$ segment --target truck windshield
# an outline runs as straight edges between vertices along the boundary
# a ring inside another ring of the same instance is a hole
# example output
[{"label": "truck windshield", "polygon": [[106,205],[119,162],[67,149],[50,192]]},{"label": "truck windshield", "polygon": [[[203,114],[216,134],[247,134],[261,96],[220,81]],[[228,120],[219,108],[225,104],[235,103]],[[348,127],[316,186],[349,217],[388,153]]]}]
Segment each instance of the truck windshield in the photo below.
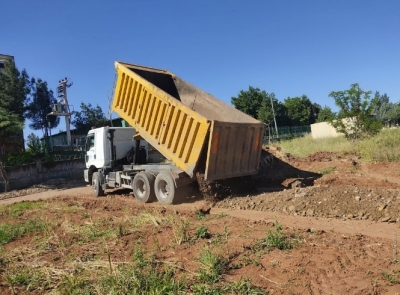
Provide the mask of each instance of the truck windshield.
[{"label": "truck windshield", "polygon": [[86,151],[88,151],[93,147],[94,147],[95,140],[94,135],[95,134],[89,134],[86,139],[86,146],[85,144]]}]

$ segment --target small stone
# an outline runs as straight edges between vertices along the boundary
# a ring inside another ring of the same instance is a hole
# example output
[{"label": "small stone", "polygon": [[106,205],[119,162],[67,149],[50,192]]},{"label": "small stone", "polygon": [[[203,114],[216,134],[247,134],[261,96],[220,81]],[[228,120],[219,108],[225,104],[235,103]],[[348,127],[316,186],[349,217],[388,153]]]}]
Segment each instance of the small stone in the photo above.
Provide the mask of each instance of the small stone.
[{"label": "small stone", "polygon": [[389,216],[387,217],[385,217],[380,220],[382,222],[387,222],[392,218]]},{"label": "small stone", "polygon": [[314,214],[314,210],[310,209],[309,208],[306,212],[306,215],[309,216],[313,216]]},{"label": "small stone", "polygon": [[358,202],[359,200],[360,202],[361,198],[360,196],[356,196],[355,198]]},{"label": "small stone", "polygon": [[386,204],[379,206],[378,209],[380,211],[384,210],[387,206]]},{"label": "small stone", "polygon": [[295,207],[296,206],[292,205],[290,206],[289,206],[288,210],[292,212],[295,211]]},{"label": "small stone", "polygon": [[349,214],[348,213],[347,218],[350,218],[348,219],[354,218],[354,215],[353,214]]}]

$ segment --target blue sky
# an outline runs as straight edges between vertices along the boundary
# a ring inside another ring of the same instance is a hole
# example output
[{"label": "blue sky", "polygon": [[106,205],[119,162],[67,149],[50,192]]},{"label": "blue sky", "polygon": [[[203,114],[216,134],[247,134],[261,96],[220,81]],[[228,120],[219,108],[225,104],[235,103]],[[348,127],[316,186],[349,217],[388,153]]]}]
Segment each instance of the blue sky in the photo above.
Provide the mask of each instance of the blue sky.
[{"label": "blue sky", "polygon": [[[246,90],[250,86],[273,92],[281,102],[288,97],[307,95],[311,101],[336,110],[333,99],[328,97],[329,92],[348,89],[352,83],[359,83],[362,89],[387,93],[391,102],[400,102],[400,1],[344,0],[327,1],[313,0],[253,0],[249,1],[185,0],[122,0],[108,1],[104,0],[66,1],[49,0],[29,1],[2,1],[0,23],[0,53],[15,56],[17,67],[21,70],[25,68],[30,76],[45,80],[54,93],[60,79],[67,77],[74,83],[68,90],[69,103],[78,111],[81,102],[101,105],[104,113],[108,114],[108,101],[114,80],[114,61],[121,61],[168,70],[227,103],[242,90]],[[52,133],[65,129],[64,119]],[[25,136],[32,132],[26,122]],[[35,133],[41,136],[41,131]]]}]

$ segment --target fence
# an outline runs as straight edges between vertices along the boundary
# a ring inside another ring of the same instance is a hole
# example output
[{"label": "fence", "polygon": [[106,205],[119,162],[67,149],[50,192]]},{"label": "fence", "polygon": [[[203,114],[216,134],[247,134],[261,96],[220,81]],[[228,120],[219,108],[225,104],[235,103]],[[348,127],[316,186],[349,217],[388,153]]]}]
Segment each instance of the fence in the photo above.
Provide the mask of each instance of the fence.
[{"label": "fence", "polygon": [[309,125],[305,125],[303,126],[292,126],[278,127],[278,132],[277,134],[275,130],[276,129],[271,126],[267,127],[265,131],[264,138],[264,142],[273,141],[284,139],[287,139],[295,137],[300,137],[305,135],[311,133],[311,126]]}]

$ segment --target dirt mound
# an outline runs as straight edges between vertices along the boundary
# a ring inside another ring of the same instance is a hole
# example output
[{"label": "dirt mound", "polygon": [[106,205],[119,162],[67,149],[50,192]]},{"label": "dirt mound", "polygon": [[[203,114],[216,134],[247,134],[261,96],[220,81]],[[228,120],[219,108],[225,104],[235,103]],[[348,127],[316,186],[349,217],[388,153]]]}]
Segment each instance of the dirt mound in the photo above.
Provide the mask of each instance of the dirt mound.
[{"label": "dirt mound", "polygon": [[255,182],[253,180],[250,176],[233,178],[221,180],[211,181],[204,179],[204,174],[198,173],[196,175],[199,189],[205,200],[210,203],[214,203],[219,200],[229,197],[245,194],[252,194],[256,192]]}]

